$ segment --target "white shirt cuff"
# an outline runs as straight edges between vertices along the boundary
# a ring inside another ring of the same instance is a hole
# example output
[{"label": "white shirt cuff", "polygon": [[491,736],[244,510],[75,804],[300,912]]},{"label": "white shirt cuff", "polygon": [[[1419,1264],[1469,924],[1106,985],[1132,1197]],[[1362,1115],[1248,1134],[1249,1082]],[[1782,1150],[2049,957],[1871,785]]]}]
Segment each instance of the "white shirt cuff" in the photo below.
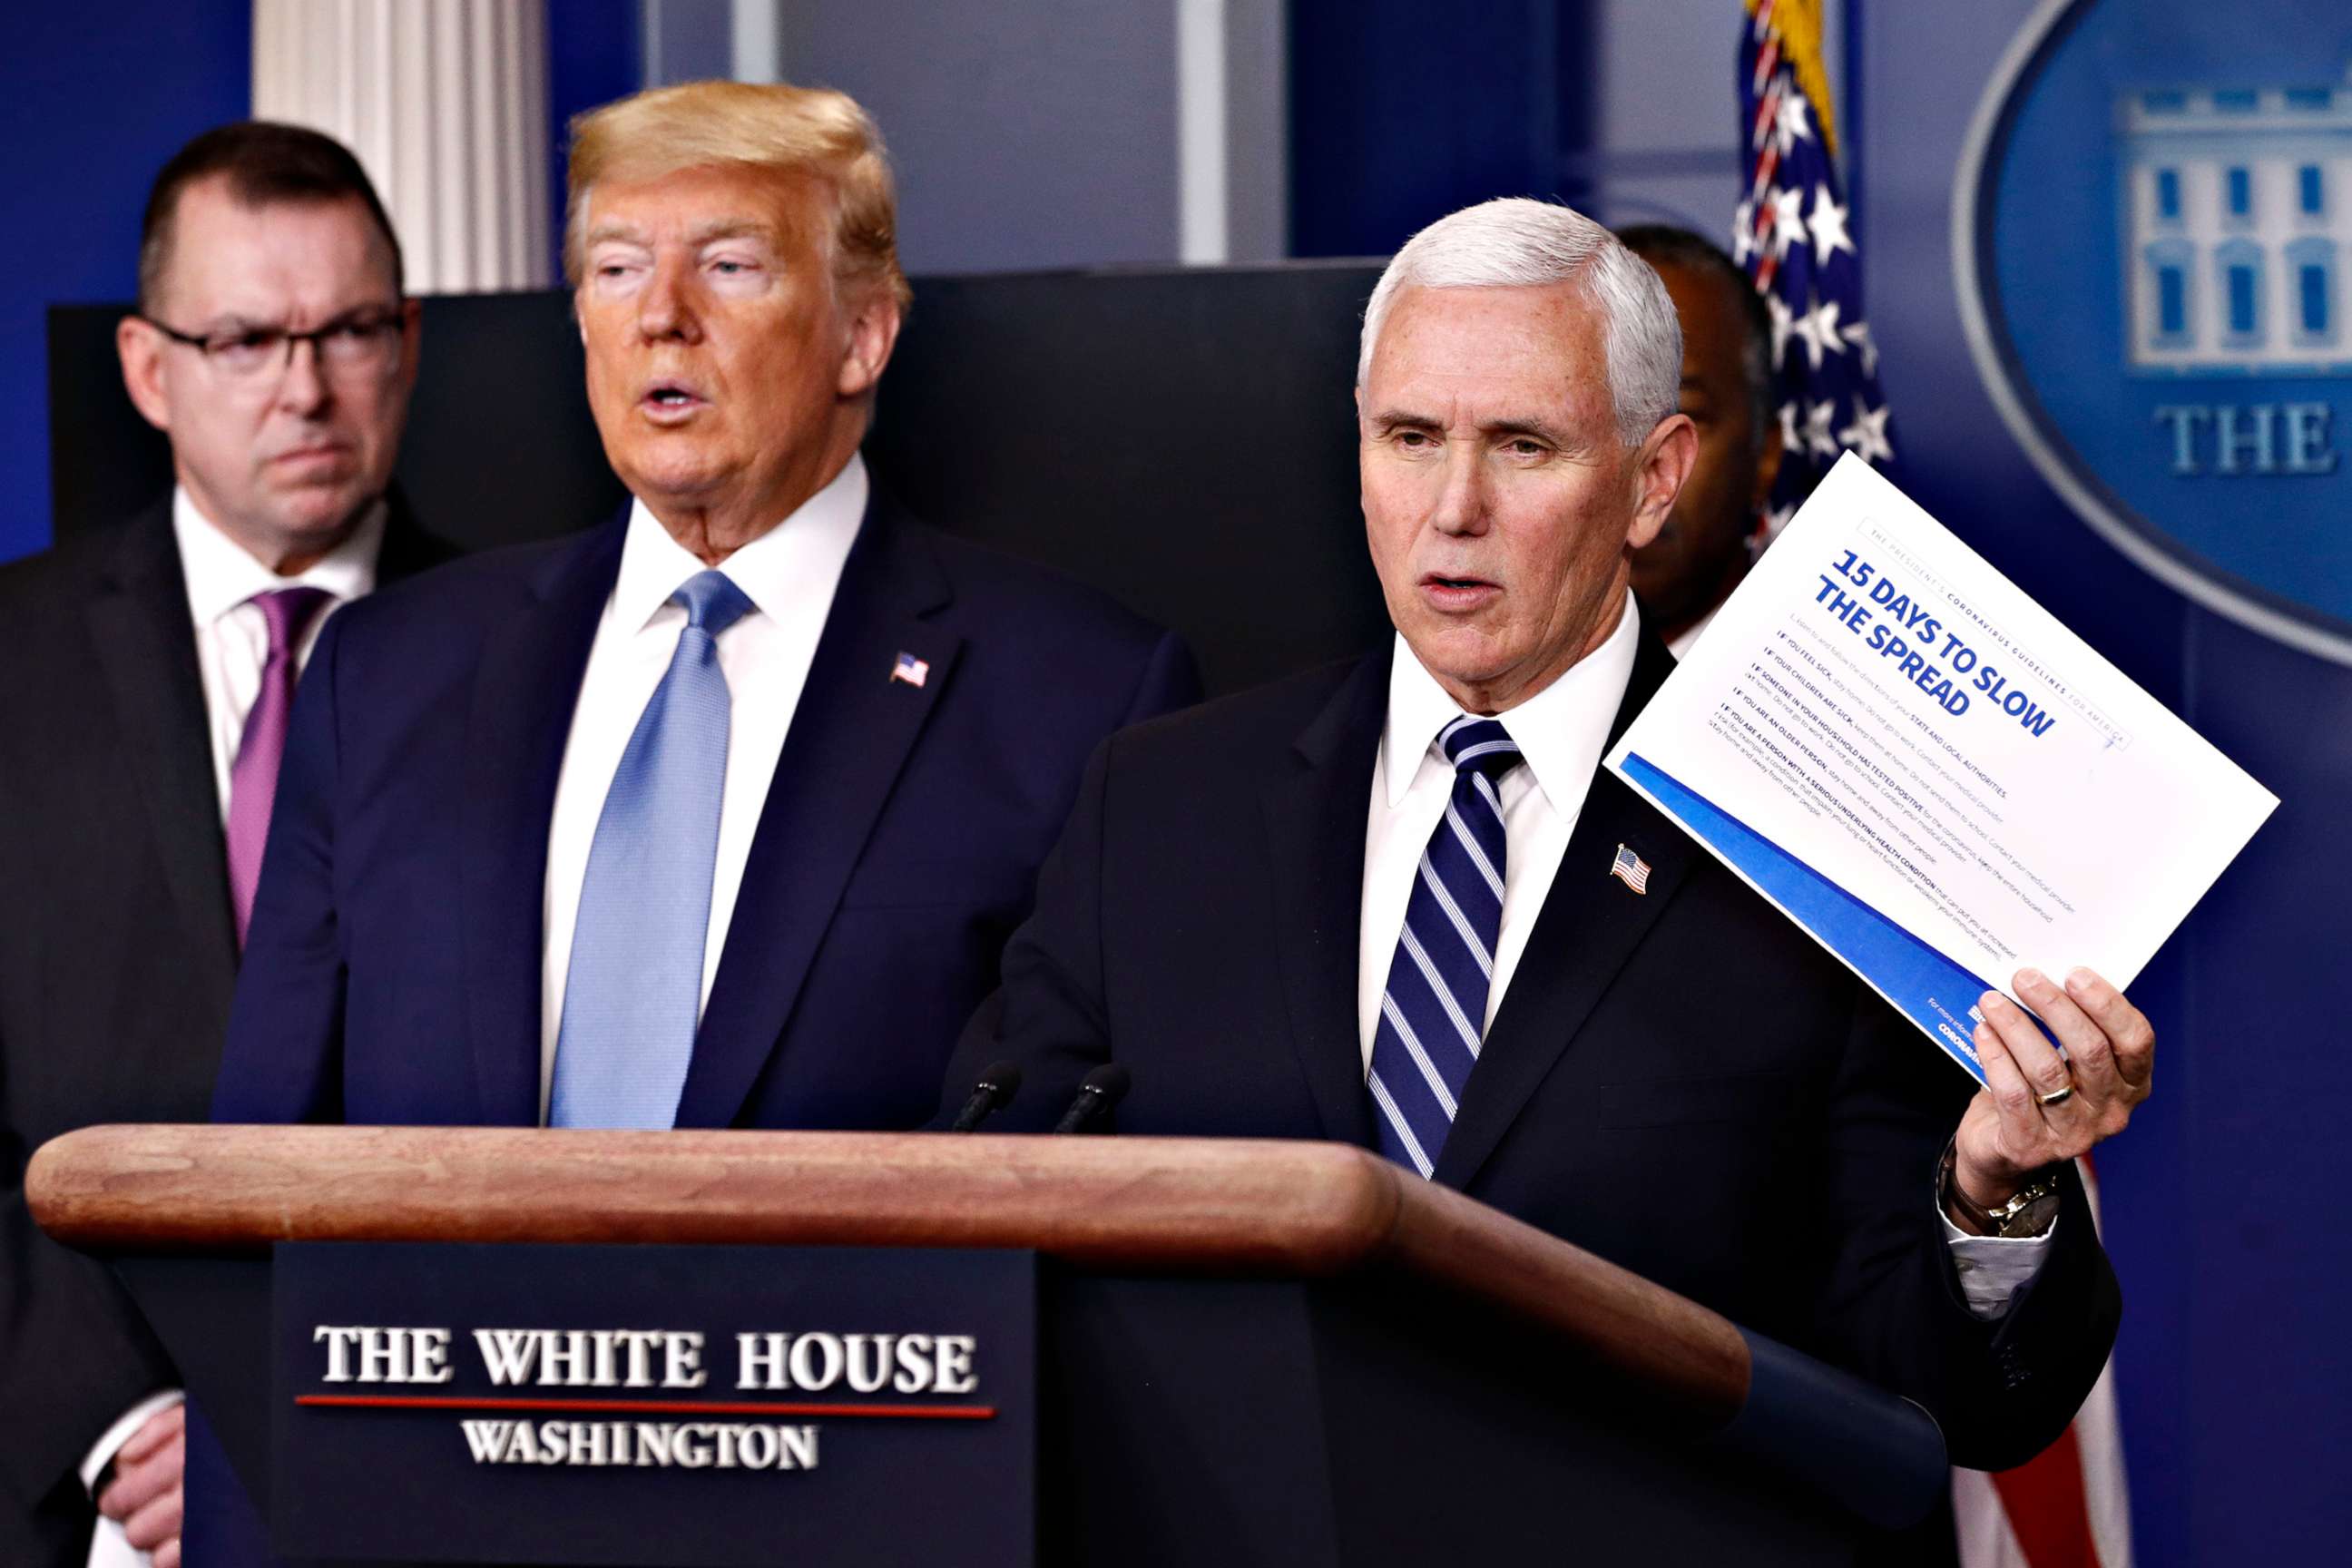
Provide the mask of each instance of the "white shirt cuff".
[{"label": "white shirt cuff", "polygon": [[2054,1222],[2042,1235],[2026,1237],[1972,1237],[1956,1226],[1938,1206],[1938,1215],[1964,1298],[1971,1314],[1981,1321],[1994,1321],[2005,1317],[2015,1291],[2033,1279],[2044,1263],[2058,1225]]},{"label": "white shirt cuff", "polygon": [[97,1480],[121,1447],[151,1418],[184,1402],[184,1393],[177,1388],[160,1391],[132,1406],[108,1428],[88,1452],[78,1471],[85,1491],[94,1499]]}]

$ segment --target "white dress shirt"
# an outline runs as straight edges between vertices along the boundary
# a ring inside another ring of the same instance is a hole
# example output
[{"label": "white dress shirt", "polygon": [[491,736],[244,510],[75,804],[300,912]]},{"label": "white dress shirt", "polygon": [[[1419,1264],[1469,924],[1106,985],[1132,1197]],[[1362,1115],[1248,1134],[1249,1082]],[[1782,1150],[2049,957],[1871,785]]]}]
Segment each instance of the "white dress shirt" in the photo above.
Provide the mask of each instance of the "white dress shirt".
[{"label": "white dress shirt", "polygon": [[[730,690],[730,732],[699,997],[707,1005],[735,907],[751,841],[838,583],[865,512],[870,485],[861,458],[854,454],[845,469],[790,517],[727,557],[719,568],[754,606],[717,637],[717,657]],[[678,543],[640,501],[632,509],[617,578],[596,632],[580,688],[550,820],[544,900],[540,1120],[545,1122],[578,906],[595,830],[621,759],[648,701],[667,671],[687,616],[669,599],[706,564]]]},{"label": "white dress shirt", "polygon": [[[1629,591],[1618,623],[1602,645],[1528,700],[1497,715],[1524,759],[1497,783],[1507,837],[1501,921],[1482,1030],[1492,1023],[1548,895],[1604,751],[1609,731],[1631,679],[1638,643],[1638,610]],[[1360,922],[1359,1042],[1368,1074],[1384,992],[1421,857],[1444,813],[1456,773],[1438,742],[1439,731],[1465,713],[1398,636],[1392,659],[1387,718],[1371,782]],[[1959,1230],[1939,1214],[1964,1296],[1975,1316],[1990,1321],[2005,1314],[2012,1292],[2037,1273],[2055,1229],[2032,1238],[1977,1237]]]},{"label": "white dress shirt", "polygon": [[[1504,807],[1507,845],[1501,921],[1482,1031],[1494,1018],[1550,888],[1602,753],[1636,659],[1638,621],[1628,593],[1625,611],[1603,645],[1517,707],[1497,715],[1522,752],[1523,764],[1505,773],[1496,786]],[[1456,772],[1437,742],[1438,732],[1464,713],[1399,635],[1392,658],[1387,719],[1372,779],[1360,924],[1359,985],[1360,1046],[1368,1074],[1383,994],[1422,856],[1450,800]]]},{"label": "white dress shirt", "polygon": [[[257,698],[268,651],[268,627],[261,610],[249,602],[257,594],[290,586],[311,586],[325,590],[330,599],[306,627],[296,647],[297,669],[303,666],[333,609],[372,592],[387,518],[386,503],[376,501],[346,541],[304,572],[282,578],[233,541],[205,516],[184,487],[174,487],[172,519],[192,620],[219,809],[225,825],[229,805],[231,774],[247,715]],[[165,1388],[139,1402],[119,1417],[89,1450],[79,1468],[84,1489],[92,1491],[121,1447],[150,1419],[182,1402],[182,1391]],[[89,1568],[138,1568],[149,1556],[131,1546],[121,1525],[101,1517],[92,1538]]]},{"label": "white dress shirt", "polygon": [[173,521],[194,630],[198,668],[206,711],[219,806],[226,825],[233,768],[247,716],[258,695],[268,650],[268,626],[262,611],[249,601],[261,593],[299,585],[326,591],[329,601],[307,626],[296,647],[297,669],[303,667],[333,610],[373,591],[387,515],[386,503],[376,501],[344,542],[302,573],[281,578],[205,519],[184,487],[174,490]]}]

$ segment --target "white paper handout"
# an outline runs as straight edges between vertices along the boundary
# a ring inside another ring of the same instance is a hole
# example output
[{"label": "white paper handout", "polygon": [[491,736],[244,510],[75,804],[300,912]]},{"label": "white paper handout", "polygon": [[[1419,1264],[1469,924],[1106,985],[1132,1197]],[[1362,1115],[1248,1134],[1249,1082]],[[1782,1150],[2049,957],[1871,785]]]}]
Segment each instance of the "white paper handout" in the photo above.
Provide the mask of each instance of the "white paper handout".
[{"label": "white paper handout", "polygon": [[1834,468],[1607,758],[1608,765],[1767,897],[1981,1079],[1971,1039],[1976,999],[2030,964],[2055,976],[2082,964],[2126,987],[2277,804],[2276,799],[2040,607],[1889,482],[1851,454]]}]

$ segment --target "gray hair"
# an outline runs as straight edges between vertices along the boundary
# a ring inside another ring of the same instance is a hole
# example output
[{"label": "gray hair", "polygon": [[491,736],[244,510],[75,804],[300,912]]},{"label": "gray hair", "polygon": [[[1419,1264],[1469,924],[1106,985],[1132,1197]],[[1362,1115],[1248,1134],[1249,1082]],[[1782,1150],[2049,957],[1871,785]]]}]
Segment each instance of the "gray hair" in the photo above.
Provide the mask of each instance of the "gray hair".
[{"label": "gray hair", "polygon": [[1677,408],[1682,359],[1681,331],[1672,301],[1656,272],[1622,246],[1608,229],[1563,205],[1522,198],[1499,198],[1458,211],[1417,232],[1394,256],[1370,296],[1363,322],[1357,377],[1360,389],[1368,376],[1377,338],[1398,293],[1408,288],[1480,288],[1538,287],[1576,281],[1602,313],[1605,359],[1613,415],[1621,441],[1635,447]]}]

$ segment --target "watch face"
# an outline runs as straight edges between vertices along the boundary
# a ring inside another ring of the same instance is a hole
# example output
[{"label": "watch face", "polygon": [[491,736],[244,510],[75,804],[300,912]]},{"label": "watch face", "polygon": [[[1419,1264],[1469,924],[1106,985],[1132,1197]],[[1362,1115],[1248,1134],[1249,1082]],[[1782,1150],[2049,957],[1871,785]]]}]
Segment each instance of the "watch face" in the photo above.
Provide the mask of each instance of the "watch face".
[{"label": "watch face", "polygon": [[2058,1199],[2053,1184],[2045,1182],[2036,1184],[2021,1192],[2000,1214],[1998,1234],[2003,1237],[2025,1237],[2037,1236],[2047,1230],[2056,1216]]}]

